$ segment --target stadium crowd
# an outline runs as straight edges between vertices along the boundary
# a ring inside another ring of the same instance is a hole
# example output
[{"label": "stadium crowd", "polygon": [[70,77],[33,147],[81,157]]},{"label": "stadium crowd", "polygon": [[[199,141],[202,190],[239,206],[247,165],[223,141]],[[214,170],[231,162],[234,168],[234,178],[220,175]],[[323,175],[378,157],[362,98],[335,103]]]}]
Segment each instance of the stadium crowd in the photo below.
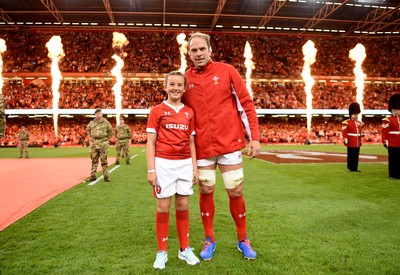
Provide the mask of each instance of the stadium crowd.
[{"label": "stadium crowd", "polygon": [[[0,146],[16,146],[18,143],[18,134],[22,125],[25,125],[26,129],[31,135],[30,142],[30,146],[53,146],[56,142],[60,145],[71,146],[69,145],[88,146],[89,140],[85,129],[91,118],[80,116],[75,116],[71,118],[60,117],[58,125],[58,137],[56,138],[54,132],[53,119],[50,117],[42,117],[34,119],[30,118],[15,118],[8,121],[8,123],[5,136],[0,141]],[[312,119],[312,129],[309,137],[306,124],[306,118],[301,117],[289,118],[276,118],[270,116],[259,119],[260,134],[262,143],[291,143],[295,144],[316,143],[330,143],[337,144],[343,142],[341,137],[342,117],[336,117],[327,118],[317,117]],[[128,117],[124,121],[130,128],[133,135],[131,140],[131,144],[145,144],[147,140],[146,131],[146,121]],[[380,143],[380,132],[381,118],[364,118],[364,141],[367,143]],[[115,129],[115,117],[108,119]],[[110,143],[115,145],[115,137],[111,137]]]},{"label": "stadium crowd", "polygon": [[[18,139],[17,137],[21,127],[24,125],[30,134],[29,146],[54,146],[56,142],[60,145],[71,145],[88,146],[89,142],[89,137],[87,136],[86,127],[92,118],[81,116],[76,116],[72,118],[66,118],[60,117],[58,125],[58,136],[55,135],[54,129],[53,118],[47,117],[39,117],[35,119],[27,118],[16,118],[8,121],[5,136],[0,141],[0,146],[14,146],[18,145]],[[147,121],[131,119],[132,120],[126,119],[132,132],[131,144],[146,144],[147,138],[145,130]],[[109,119],[114,129],[116,125],[114,117],[114,120]],[[115,144],[116,138],[112,137],[110,141],[111,144]]]},{"label": "stadium crowd", "polygon": [[[380,39],[376,38],[328,37],[226,34],[215,33],[211,35],[212,40],[213,60],[233,64],[243,76],[246,70],[244,66],[244,48],[247,40],[252,48],[254,66],[252,79],[266,79],[256,81],[252,84],[253,98],[257,109],[306,109],[306,96],[302,82],[281,82],[271,81],[275,77],[300,78],[303,65],[302,45],[309,39],[314,40],[317,51],[316,61],[311,68],[312,75],[321,76],[353,77],[354,62],[349,58],[349,52],[357,43],[361,43],[366,47],[367,56],[363,64],[364,71],[368,77],[400,78],[400,40],[392,38]],[[101,73],[108,74],[115,64],[111,57],[115,51],[112,47],[112,32],[96,31],[0,31],[0,37],[6,41],[7,50],[2,56],[4,73],[49,73],[51,61],[47,55],[48,51],[44,44],[54,35],[60,35],[65,53],[59,64],[62,73]],[[126,73],[165,73],[179,68],[181,64],[179,46],[175,39],[178,33],[166,32],[127,32],[128,45],[123,49],[126,53],[123,70]],[[31,145],[52,145],[58,141],[62,144],[86,146],[87,142],[85,127],[88,122],[87,118],[76,116],[72,118],[60,118],[58,140],[55,139],[52,118],[42,118],[38,120],[25,118],[8,120],[7,134],[0,142],[4,146],[15,146],[17,133],[23,123],[32,134]],[[104,109],[115,108],[112,80],[95,80],[91,81],[63,80],[60,89],[59,109],[92,109],[99,107]],[[52,109],[52,96],[51,86],[34,83],[29,84],[12,80],[4,83],[3,92],[6,109]],[[160,103],[165,98],[162,81],[154,80],[126,80],[122,88],[122,109],[148,109]],[[303,118],[280,120],[269,118],[260,120],[260,129],[263,142],[274,143],[278,142],[303,143],[307,141],[307,130]],[[317,81],[313,88],[313,109],[347,109],[350,103],[355,101],[356,89],[351,83],[328,83]],[[389,97],[400,90],[399,81],[389,83],[365,83],[364,98],[364,109],[386,110]],[[329,143],[339,143],[341,126],[340,121],[317,120],[313,124],[313,129],[309,138],[312,142]],[[127,122],[134,134],[131,143],[145,143],[145,122],[128,118]],[[372,119],[365,124],[365,142],[378,142],[380,121]]]},{"label": "stadium crowd", "polygon": [[[260,83],[252,85],[253,97],[257,109],[306,109],[306,94],[304,91],[304,86],[294,82],[279,83]],[[316,83],[312,89],[313,101],[313,109],[347,109],[350,103],[356,100],[356,87],[347,86],[342,84],[334,85],[327,85],[323,83]],[[366,84],[364,90],[364,109],[369,109],[386,110],[388,100],[390,96],[400,91],[400,86],[397,84],[393,85],[379,84]]]},{"label": "stadium crowd", "polygon": [[[65,80],[60,86],[60,98],[58,108],[63,109],[92,109],[98,107],[105,109],[115,109],[115,97],[112,89],[113,84],[107,81],[101,82],[73,83]],[[303,85],[298,83],[259,82],[252,85],[253,99],[257,109],[306,109],[306,96]],[[3,86],[3,92],[6,109],[51,109],[53,104],[51,87],[10,83]],[[122,87],[122,109],[148,109],[160,103],[165,97],[163,90],[163,82],[155,81],[126,81]],[[350,103],[356,100],[356,88],[342,85],[326,85],[322,83],[316,83],[313,88],[313,109],[347,109]],[[389,85],[385,84],[366,84],[364,91],[364,108],[382,110],[387,109],[387,102],[391,95],[400,92],[400,84]]]},{"label": "stadium crowd", "polygon": [[[313,118],[312,123],[312,127],[309,137],[306,124],[306,118],[297,118],[285,119],[279,118],[275,119],[270,117],[260,120],[260,127],[261,143],[282,143],[305,144],[309,143],[328,144],[328,143],[337,144],[343,143],[341,132],[342,128],[342,117],[334,117],[329,119],[323,118]],[[365,143],[380,143],[380,132],[381,120],[378,118],[369,118],[362,121],[366,124],[363,126],[364,135],[363,139]]]},{"label": "stadium crowd", "polygon": [[[335,76],[353,76],[354,63],[349,57],[349,51],[359,43],[365,45],[367,56],[363,63],[364,72],[369,76],[380,77],[400,77],[400,41],[395,38],[380,38],[309,36],[291,36],[240,34],[227,34],[213,33],[211,42],[214,60],[233,64],[243,76],[246,70],[244,66],[244,49],[247,40],[251,45],[255,67],[253,71],[253,77],[270,77],[274,76],[293,77],[299,77],[304,63],[302,49],[307,40],[313,40],[317,50],[316,61],[311,68],[312,75]],[[60,62],[60,72],[109,72],[114,65],[115,60],[111,58],[115,51],[112,47],[112,32],[96,31],[18,31],[0,31],[0,37],[6,41],[7,50],[3,55],[4,63],[3,72],[50,72],[51,59],[47,57],[48,50],[45,46],[46,42],[54,35],[60,35],[65,55]],[[166,32],[125,32],[129,43],[124,49],[127,55],[124,61],[123,72],[148,73],[165,73],[180,68],[180,59],[179,44],[175,41],[178,33]]]}]

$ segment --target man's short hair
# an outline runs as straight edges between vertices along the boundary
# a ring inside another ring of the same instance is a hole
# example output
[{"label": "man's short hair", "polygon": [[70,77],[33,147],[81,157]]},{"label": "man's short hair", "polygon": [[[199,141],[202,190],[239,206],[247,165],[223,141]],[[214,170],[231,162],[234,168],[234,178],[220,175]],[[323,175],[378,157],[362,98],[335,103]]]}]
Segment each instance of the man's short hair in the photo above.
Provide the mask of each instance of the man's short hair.
[{"label": "man's short hair", "polygon": [[192,39],[198,37],[196,38],[201,38],[205,40],[209,49],[211,49],[211,47],[210,36],[204,33],[198,32],[192,34],[191,35],[188,41],[188,46],[190,50],[190,43]]},{"label": "man's short hair", "polygon": [[101,112],[102,111],[101,108],[96,108],[95,113]]}]

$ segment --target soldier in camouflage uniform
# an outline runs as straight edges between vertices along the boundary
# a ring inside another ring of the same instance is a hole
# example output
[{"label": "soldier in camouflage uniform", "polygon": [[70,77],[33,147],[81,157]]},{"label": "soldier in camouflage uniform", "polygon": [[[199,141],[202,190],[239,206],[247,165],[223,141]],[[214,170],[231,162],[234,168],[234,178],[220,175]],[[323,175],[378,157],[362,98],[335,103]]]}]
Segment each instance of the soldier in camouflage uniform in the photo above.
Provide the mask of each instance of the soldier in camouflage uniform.
[{"label": "soldier in camouflage uniform", "polygon": [[0,92],[0,139],[4,136],[6,128],[5,108],[4,102],[3,100],[3,96]]},{"label": "soldier in camouflage uniform", "polygon": [[126,164],[130,165],[130,155],[129,148],[132,135],[130,128],[124,123],[124,119],[122,116],[120,119],[120,125],[115,128],[115,133],[114,133],[117,139],[116,152],[116,164],[119,165],[119,161],[121,157],[121,152],[122,154],[122,158],[126,158],[125,159]]},{"label": "soldier in camouflage uniform", "polygon": [[93,181],[96,180],[96,175],[99,159],[100,158],[104,179],[106,182],[110,182],[110,177],[108,169],[107,156],[109,144],[109,140],[112,136],[112,127],[110,123],[106,119],[102,117],[102,110],[98,107],[95,112],[95,118],[88,124],[87,129],[88,134],[90,138],[90,154],[92,163],[91,174],[89,181]]},{"label": "soldier in camouflage uniform", "polygon": [[20,141],[19,148],[20,146],[20,154],[19,158],[21,159],[23,156],[23,152],[25,152],[25,157],[28,158],[29,158],[28,151],[28,145],[30,136],[28,132],[26,130],[24,125],[23,125],[19,134],[18,133],[18,138]]}]

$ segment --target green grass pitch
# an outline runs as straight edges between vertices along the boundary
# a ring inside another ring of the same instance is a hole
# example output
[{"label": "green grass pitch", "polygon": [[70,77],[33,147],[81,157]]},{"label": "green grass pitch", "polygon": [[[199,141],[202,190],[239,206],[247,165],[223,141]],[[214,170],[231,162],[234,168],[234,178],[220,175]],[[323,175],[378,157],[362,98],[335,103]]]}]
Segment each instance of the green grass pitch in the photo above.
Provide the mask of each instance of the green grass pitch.
[{"label": "green grass pitch", "polygon": [[[218,172],[217,177],[215,226],[217,247],[214,257],[210,262],[202,262],[197,266],[190,266],[177,258],[178,240],[175,228],[175,210],[171,210],[168,252],[169,260],[165,269],[160,272],[166,274],[394,274],[400,274],[400,180],[389,180],[386,163],[361,163],[359,167],[363,173],[347,173],[345,163],[325,164],[274,164],[263,161],[244,158],[245,174],[244,188],[247,212],[248,234],[258,258],[253,261],[246,261],[237,249],[235,227],[229,211],[228,199]],[[155,232],[155,200],[147,180],[145,147],[131,147],[131,155],[137,154],[130,166],[122,165],[111,174],[112,183],[101,181],[92,186],[82,183],[54,198],[12,225],[0,232],[0,274],[149,274],[154,272],[152,265],[157,251]],[[190,202],[190,243],[197,255],[200,251],[204,239],[198,205],[198,191],[196,187]],[[88,148],[30,148],[30,157],[88,157]],[[345,153],[344,145],[303,146],[264,146],[262,150],[318,150]],[[382,146],[366,145],[361,148],[361,154],[388,154]],[[18,148],[7,149],[3,148],[0,152],[0,158],[18,157]],[[115,148],[111,147],[110,155],[115,157]]]}]

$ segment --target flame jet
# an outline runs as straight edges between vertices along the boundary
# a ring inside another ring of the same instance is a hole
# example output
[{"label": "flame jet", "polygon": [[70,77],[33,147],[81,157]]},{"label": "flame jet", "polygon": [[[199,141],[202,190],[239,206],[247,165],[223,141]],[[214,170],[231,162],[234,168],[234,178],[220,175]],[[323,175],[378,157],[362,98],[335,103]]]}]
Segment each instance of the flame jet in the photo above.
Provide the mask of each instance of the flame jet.
[{"label": "flame jet", "polygon": [[186,36],[184,33],[180,33],[177,37],[177,41],[180,46],[179,48],[181,57],[181,66],[179,70],[182,74],[183,73],[185,72],[187,67],[186,56],[188,48],[188,42],[185,40]]},{"label": "flame jet", "polygon": [[112,88],[114,92],[115,99],[116,119],[117,126],[120,125],[120,116],[122,108],[122,93],[121,88],[123,84],[123,78],[121,73],[123,66],[124,68],[124,63],[123,59],[127,54],[123,51],[123,47],[127,45],[129,42],[123,33],[113,32],[113,39],[112,46],[115,52],[112,58],[116,61],[116,65],[114,67],[111,71],[112,75],[116,77],[116,82]]},{"label": "flame jet", "polygon": [[310,135],[311,129],[312,107],[312,88],[315,82],[314,78],[311,75],[311,70],[310,66],[316,61],[316,56],[317,50],[314,46],[314,42],[309,40],[303,45],[302,49],[304,57],[303,59],[304,61],[303,69],[301,75],[305,83],[306,100],[307,120],[307,124],[308,138]]},{"label": "flame jet", "polygon": [[3,77],[2,79],[3,63],[2,56],[1,56],[7,49],[6,45],[5,40],[0,38],[0,94],[2,94],[2,90],[4,82]]},{"label": "flame jet", "polygon": [[61,72],[58,64],[60,60],[65,56],[63,49],[63,45],[61,42],[61,36],[53,36],[46,44],[46,48],[47,46],[49,52],[48,56],[52,61],[51,65],[52,87],[53,101],[52,99],[53,111],[53,116],[55,136],[57,139],[58,135],[58,118],[59,110],[58,106],[60,95],[59,90],[60,82],[62,78]]},{"label": "flame jet", "polygon": [[349,51],[349,56],[354,62],[355,60],[355,66],[353,70],[353,71],[355,75],[355,84],[357,89],[356,96],[356,101],[359,103],[361,112],[358,116],[358,120],[362,121],[362,113],[364,108],[363,104],[364,90],[364,81],[366,77],[366,75],[363,71],[361,66],[363,62],[366,57],[366,52],[365,48],[362,44],[358,43],[353,49]]},{"label": "flame jet", "polygon": [[251,77],[252,70],[255,69],[254,62],[252,61],[253,55],[251,49],[251,47],[248,41],[246,41],[245,49],[244,54],[245,59],[246,75],[246,86],[251,98],[253,98],[253,94],[251,86],[252,82]]}]

